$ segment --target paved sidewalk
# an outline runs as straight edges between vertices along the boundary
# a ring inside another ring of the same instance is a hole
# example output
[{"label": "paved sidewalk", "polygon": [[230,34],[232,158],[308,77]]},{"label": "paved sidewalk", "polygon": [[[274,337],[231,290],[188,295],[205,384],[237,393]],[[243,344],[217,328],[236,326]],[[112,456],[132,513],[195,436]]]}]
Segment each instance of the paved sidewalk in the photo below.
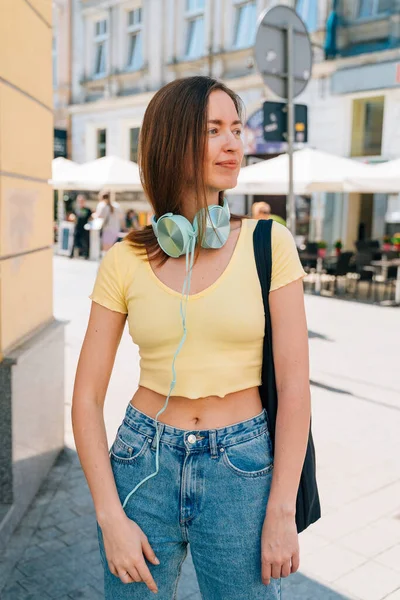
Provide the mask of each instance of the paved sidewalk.
[{"label": "paved sidewalk", "polygon": [[[400,381],[398,375],[398,332],[400,328],[400,310],[306,296],[310,342],[314,437],[317,450],[319,481],[324,517],[300,536],[301,556],[301,571],[283,581],[282,600],[400,600]],[[95,263],[55,257],[55,310],[57,318],[70,319],[67,331],[66,449],[60,456],[0,561],[0,600],[45,600],[49,598],[64,600],[102,600],[102,570],[99,557],[93,505],[74,447],[70,421],[70,403],[74,373],[87,319],[89,303],[84,297],[89,293],[96,271]],[[105,419],[110,442],[138,381],[138,359],[136,351],[125,331],[119,350],[105,405]],[[185,562],[179,587],[178,600],[201,600],[190,556]]]},{"label": "paved sidewalk", "polygon": [[[0,600],[45,600],[51,598],[62,600],[103,600],[103,569],[100,561],[97,539],[95,515],[92,500],[76,452],[67,448],[61,454],[22,523],[15,533],[11,542],[0,564]],[[197,582],[193,574],[192,562],[189,557],[182,572],[178,600],[195,600],[199,598]]]},{"label": "paved sidewalk", "polygon": [[[103,600],[103,571],[99,557],[96,530],[96,524],[92,501],[75,450],[66,449],[60,456],[34,502],[14,536],[0,565],[0,591],[2,587],[2,579],[7,582],[0,594],[1,600],[46,600],[52,598],[60,600]],[[316,583],[311,584],[304,576],[297,574],[283,586],[289,593],[282,598],[309,600],[319,599],[338,600],[343,597]],[[177,600],[201,600],[190,554],[184,564],[179,584]]]}]

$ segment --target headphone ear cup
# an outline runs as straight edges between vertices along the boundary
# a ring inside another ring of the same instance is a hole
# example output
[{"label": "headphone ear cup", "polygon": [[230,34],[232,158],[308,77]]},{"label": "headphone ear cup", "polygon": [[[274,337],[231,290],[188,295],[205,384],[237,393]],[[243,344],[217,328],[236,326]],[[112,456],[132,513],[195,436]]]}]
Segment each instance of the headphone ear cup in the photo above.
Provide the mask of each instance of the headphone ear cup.
[{"label": "headphone ear cup", "polygon": [[[230,213],[229,206],[225,198],[223,206],[217,205],[210,205],[206,214],[206,226],[202,238],[202,247],[207,248],[221,248],[226,242],[230,232]],[[198,230],[198,218],[200,219],[201,210],[199,212],[199,218],[196,214],[194,225]]]},{"label": "headphone ear cup", "polygon": [[170,213],[159,218],[157,222],[157,237],[159,245],[166,254],[171,257],[176,258],[186,253],[186,251],[189,246],[190,241],[193,236],[194,230],[191,224],[186,218],[181,215],[173,215]]}]

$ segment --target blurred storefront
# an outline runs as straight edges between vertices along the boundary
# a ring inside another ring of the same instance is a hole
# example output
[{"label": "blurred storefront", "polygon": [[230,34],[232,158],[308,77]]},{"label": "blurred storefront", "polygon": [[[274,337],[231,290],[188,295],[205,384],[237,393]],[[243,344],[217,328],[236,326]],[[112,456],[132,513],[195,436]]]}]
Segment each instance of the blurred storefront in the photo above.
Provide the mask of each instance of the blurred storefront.
[{"label": "blurred storefront", "polygon": [[[199,0],[182,3],[147,1],[138,1],[131,5],[121,0],[100,4],[85,0],[57,0],[58,25],[53,50],[58,70],[55,98],[61,111],[58,127],[67,129],[69,157],[80,163],[106,155],[113,155],[132,160],[136,159],[138,135],[146,108],[155,91],[172,79],[198,74],[210,75],[223,80],[242,97],[246,111],[246,163],[275,156],[287,150],[285,143],[267,143],[263,140],[262,109],[264,100],[276,100],[263,84],[254,64],[253,49],[258,17],[261,11],[274,5],[275,0],[231,0],[210,2]],[[389,2],[333,2],[329,0],[293,0],[290,4],[306,22],[313,45],[313,71],[309,86],[295,101],[307,105],[309,112],[308,145],[338,155],[370,161],[386,160],[400,155],[400,134],[395,126],[400,98],[400,65],[398,55],[400,44],[400,0]],[[332,241],[339,237],[351,248],[360,235],[383,235],[386,226],[376,216],[388,200],[378,193],[374,199],[341,194],[299,199],[297,211],[304,216],[305,206],[311,205],[310,212],[299,226],[304,231],[306,222],[310,222],[310,237],[314,234],[313,215],[324,206],[327,214],[323,236]],[[230,196],[232,210],[248,214],[254,197]],[[285,217],[285,197],[258,197],[274,204],[277,213]],[[70,25],[62,27],[63,19]]]}]

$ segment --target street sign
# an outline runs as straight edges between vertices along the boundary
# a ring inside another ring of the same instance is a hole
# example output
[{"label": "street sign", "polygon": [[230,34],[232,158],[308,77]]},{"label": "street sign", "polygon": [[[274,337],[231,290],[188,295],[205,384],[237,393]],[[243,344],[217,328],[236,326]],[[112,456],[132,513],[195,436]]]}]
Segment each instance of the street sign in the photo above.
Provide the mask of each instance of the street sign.
[{"label": "street sign", "polygon": [[291,27],[293,51],[291,56],[293,76],[293,98],[297,97],[305,88],[311,76],[312,62],[312,49],[306,26],[294,10],[285,6],[277,6],[263,12],[259,19],[254,51],[258,69],[266,85],[278,96],[284,99],[288,99],[288,82],[287,35],[288,27]]},{"label": "street sign", "polygon": [[[254,52],[257,66],[265,84],[276,94],[280,97],[287,100],[287,136],[289,165],[288,174],[287,219],[288,226],[294,236],[296,234],[296,223],[295,202],[293,182],[293,147],[295,136],[294,98],[298,96],[305,88],[311,76],[312,62],[312,48],[306,27],[301,19],[294,10],[288,7],[278,5],[262,13],[258,22]],[[304,125],[299,124],[298,134],[304,134]]]},{"label": "street sign", "polygon": [[63,129],[54,129],[53,154],[54,158],[61,157],[67,158],[67,131]]},{"label": "street sign", "polygon": [[[270,142],[286,142],[288,130],[287,111],[287,104],[282,102],[277,102],[267,101],[263,103],[263,113],[264,117],[263,126],[263,133],[265,141]],[[306,105],[296,103],[294,112],[295,116],[294,121],[294,141],[298,143],[306,143],[308,140],[308,126],[307,122],[308,110]]]}]

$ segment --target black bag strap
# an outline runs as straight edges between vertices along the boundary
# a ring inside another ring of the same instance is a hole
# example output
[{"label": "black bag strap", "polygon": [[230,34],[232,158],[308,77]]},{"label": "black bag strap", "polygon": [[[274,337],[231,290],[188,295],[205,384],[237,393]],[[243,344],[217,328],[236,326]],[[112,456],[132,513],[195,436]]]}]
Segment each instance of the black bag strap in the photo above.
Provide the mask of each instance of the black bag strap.
[{"label": "black bag strap", "polygon": [[267,220],[259,220],[254,231],[254,249],[258,274],[261,284],[264,304],[268,305],[268,297],[270,288],[272,273],[272,226],[273,222],[272,218]]},{"label": "black bag strap", "polygon": [[261,287],[265,316],[265,328],[263,348],[262,382],[260,391],[268,415],[270,435],[274,446],[275,436],[275,426],[277,410],[277,398],[274,363],[273,360],[272,329],[270,312],[269,307],[269,296],[272,274],[272,233],[273,219],[259,220],[255,228],[253,236],[255,260]]},{"label": "black bag strap", "polygon": [[[272,328],[269,304],[269,296],[272,273],[272,233],[273,219],[258,221],[253,234],[253,242],[256,265],[261,287],[265,316],[265,327],[263,347],[262,380],[259,390],[263,406],[266,410],[273,451],[275,444],[275,435],[278,398],[273,357]],[[315,451],[311,429],[311,422],[305,459],[300,480],[296,503],[296,521],[298,533],[320,518],[321,514],[320,504],[316,478],[316,466]]]}]

